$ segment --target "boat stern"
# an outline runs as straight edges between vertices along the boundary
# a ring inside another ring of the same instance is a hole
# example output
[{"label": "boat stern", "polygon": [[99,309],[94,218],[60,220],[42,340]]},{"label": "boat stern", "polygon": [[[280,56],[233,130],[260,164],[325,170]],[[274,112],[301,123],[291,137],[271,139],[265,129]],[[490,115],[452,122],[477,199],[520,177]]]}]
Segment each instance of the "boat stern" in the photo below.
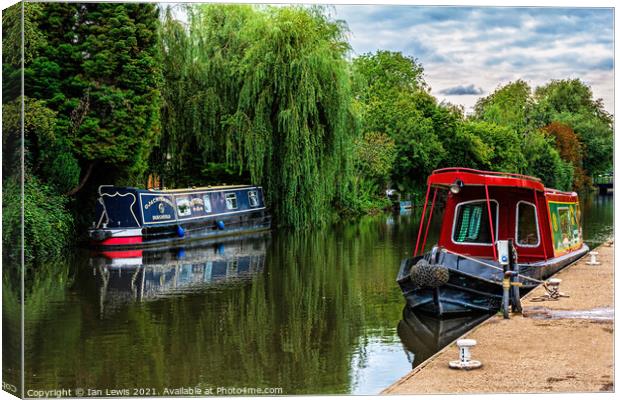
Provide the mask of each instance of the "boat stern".
[{"label": "boat stern", "polygon": [[105,247],[110,246],[125,246],[138,245],[143,242],[142,228],[101,228],[93,228],[88,230],[88,234],[91,244],[95,246],[101,246]]}]

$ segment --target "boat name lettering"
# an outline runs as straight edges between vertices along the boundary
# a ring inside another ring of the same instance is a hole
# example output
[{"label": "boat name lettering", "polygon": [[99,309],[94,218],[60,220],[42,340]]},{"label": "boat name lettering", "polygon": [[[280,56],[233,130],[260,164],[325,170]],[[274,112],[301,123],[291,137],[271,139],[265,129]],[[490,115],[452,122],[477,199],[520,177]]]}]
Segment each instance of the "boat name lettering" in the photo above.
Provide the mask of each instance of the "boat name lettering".
[{"label": "boat name lettering", "polygon": [[164,214],[160,215],[156,215],[152,216],[152,220],[158,220],[171,219],[171,215],[169,214]]},{"label": "boat name lettering", "polygon": [[168,198],[160,196],[158,197],[156,197],[150,200],[144,205],[144,209],[146,210],[147,209],[156,203],[161,202],[163,202],[171,206],[171,207],[175,207],[174,206],[171,201]]}]

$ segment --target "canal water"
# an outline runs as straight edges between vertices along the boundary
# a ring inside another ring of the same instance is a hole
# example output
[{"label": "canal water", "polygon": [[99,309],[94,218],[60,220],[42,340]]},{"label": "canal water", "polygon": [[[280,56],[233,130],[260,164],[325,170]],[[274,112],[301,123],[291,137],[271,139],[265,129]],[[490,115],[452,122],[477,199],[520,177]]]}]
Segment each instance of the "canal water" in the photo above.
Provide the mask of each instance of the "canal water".
[{"label": "canal water", "polygon": [[[382,214],[312,232],[279,232],[242,239],[157,251],[94,256],[83,250],[64,260],[41,265],[28,274],[25,317],[26,389],[129,389],[131,394],[164,394],[164,389],[185,387],[254,389],[282,388],[282,394],[328,394],[337,393],[376,394],[469,328],[480,322],[481,318],[466,318],[442,321],[409,312],[395,280],[400,260],[410,254],[415,241],[417,214],[409,215]],[[613,234],[613,197],[593,197],[583,200],[584,237],[594,247]],[[5,288],[5,305],[12,293]]]}]

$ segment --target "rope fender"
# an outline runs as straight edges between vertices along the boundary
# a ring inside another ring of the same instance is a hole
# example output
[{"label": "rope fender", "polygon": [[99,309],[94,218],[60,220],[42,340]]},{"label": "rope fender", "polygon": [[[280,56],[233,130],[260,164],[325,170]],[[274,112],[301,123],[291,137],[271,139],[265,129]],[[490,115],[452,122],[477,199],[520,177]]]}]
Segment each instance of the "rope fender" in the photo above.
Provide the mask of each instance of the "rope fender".
[{"label": "rope fender", "polygon": [[409,277],[412,283],[419,288],[426,287],[433,288],[441,286],[447,283],[449,279],[449,269],[442,265],[431,265],[426,259],[422,259],[410,268]]}]

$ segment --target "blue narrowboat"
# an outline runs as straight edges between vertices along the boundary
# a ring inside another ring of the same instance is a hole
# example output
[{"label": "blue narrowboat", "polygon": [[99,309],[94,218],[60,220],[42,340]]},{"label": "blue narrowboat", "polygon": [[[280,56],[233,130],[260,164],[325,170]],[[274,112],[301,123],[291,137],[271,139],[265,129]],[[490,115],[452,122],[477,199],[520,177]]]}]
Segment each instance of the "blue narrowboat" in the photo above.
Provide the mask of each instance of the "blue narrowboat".
[{"label": "blue narrowboat", "polygon": [[262,187],[243,185],[160,190],[102,185],[98,190],[99,195],[96,206],[97,219],[88,233],[91,244],[98,247],[127,248],[169,244],[191,240],[255,232],[271,229],[271,218],[265,206]]}]

